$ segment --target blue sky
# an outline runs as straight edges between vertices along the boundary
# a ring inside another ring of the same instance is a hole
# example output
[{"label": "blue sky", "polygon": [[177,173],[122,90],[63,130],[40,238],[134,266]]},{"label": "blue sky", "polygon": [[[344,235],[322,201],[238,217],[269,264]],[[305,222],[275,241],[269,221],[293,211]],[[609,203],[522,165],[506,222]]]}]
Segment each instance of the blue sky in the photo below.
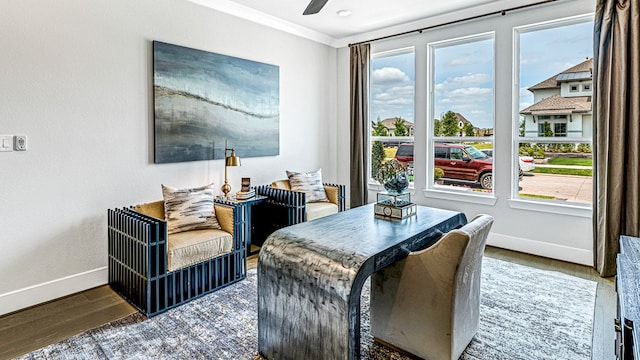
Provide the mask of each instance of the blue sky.
[{"label": "blue sky", "polygon": [[433,55],[434,63],[435,93],[433,117],[437,119],[441,118],[443,114],[450,110],[461,114],[478,128],[493,128],[493,89],[494,77],[493,73],[494,65],[493,57],[494,49],[493,39],[485,39],[467,43],[450,46],[436,48]]},{"label": "blue sky", "polygon": [[[436,48],[434,54],[435,97],[433,115],[436,119],[449,110],[461,113],[477,127],[484,128],[493,127],[494,110],[493,105],[494,66],[493,55],[494,50],[492,38],[482,40]],[[593,42],[592,38],[593,22],[587,22],[563,27],[525,32],[521,34],[520,58],[521,65],[520,88],[520,109],[530,105],[534,98],[527,88],[581,62],[592,55]],[[399,116],[414,123],[414,109],[415,66],[413,53],[405,54],[373,59],[371,73],[371,91],[370,118],[373,120]]]},{"label": "blue sky", "polygon": [[392,117],[401,117],[404,119],[415,123],[414,118],[414,107],[415,69],[414,52],[373,59],[371,73],[371,91],[372,97],[370,107],[370,116],[374,121],[379,119],[382,120]]},{"label": "blue sky", "polygon": [[530,87],[584,61],[587,58],[593,57],[593,22],[588,22],[563,27],[521,33],[520,41],[520,110],[532,104],[534,95],[526,89]]}]

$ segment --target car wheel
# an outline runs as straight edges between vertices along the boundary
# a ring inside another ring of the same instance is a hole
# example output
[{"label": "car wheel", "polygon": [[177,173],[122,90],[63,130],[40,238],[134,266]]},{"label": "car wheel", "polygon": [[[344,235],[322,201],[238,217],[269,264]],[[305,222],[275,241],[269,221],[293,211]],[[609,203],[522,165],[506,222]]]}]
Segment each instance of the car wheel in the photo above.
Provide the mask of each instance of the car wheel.
[{"label": "car wheel", "polygon": [[488,172],[481,175],[479,181],[483,189],[491,190],[492,188],[492,173]]}]

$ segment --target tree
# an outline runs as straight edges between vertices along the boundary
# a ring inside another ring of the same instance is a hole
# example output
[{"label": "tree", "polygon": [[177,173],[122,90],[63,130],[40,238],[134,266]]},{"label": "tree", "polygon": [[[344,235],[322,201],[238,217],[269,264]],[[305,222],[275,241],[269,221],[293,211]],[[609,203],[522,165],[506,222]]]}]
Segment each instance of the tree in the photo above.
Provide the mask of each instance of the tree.
[{"label": "tree", "polygon": [[543,136],[546,137],[553,137],[554,135],[553,131],[551,129],[550,123],[546,121],[545,121],[543,125],[544,129],[544,133]]},{"label": "tree", "polygon": [[374,141],[372,144],[372,162],[371,169],[372,173],[371,176],[375,178],[376,175],[381,166],[384,161],[385,157],[386,157],[384,147],[381,141]]},{"label": "tree", "polygon": [[[375,177],[380,167],[384,161],[386,156],[383,143],[380,141],[372,141],[371,167],[371,176]],[[373,131],[373,136],[389,136],[388,131],[380,119],[378,118]]]},{"label": "tree", "polygon": [[519,136],[524,137],[525,135],[525,121],[526,120],[522,119],[519,124]]},{"label": "tree", "polygon": [[434,119],[434,136],[442,136],[441,129],[441,120],[437,119]]},{"label": "tree", "polygon": [[386,128],[383,123],[379,120],[378,120],[375,125],[372,136],[388,136],[388,132]]},{"label": "tree", "polygon": [[472,124],[470,123],[466,123],[468,124],[465,124],[462,130],[465,135],[466,136],[471,137],[475,136],[475,130]]},{"label": "tree", "polygon": [[409,132],[406,126],[405,127],[405,122],[402,118],[398,117],[396,117],[394,123],[394,136],[408,136]]},{"label": "tree", "polygon": [[458,125],[458,121],[457,117],[454,112],[449,110],[445,113],[440,121],[440,131],[443,136],[458,136],[460,132]]}]

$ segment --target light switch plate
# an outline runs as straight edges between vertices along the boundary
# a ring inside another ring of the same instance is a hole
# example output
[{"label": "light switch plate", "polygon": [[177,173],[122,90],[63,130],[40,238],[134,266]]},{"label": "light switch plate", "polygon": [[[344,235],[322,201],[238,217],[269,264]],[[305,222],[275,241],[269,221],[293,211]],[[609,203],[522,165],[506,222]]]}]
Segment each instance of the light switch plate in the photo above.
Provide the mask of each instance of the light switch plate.
[{"label": "light switch plate", "polygon": [[26,151],[27,149],[27,136],[25,135],[16,135],[14,145],[15,143],[15,150],[18,151]]},{"label": "light switch plate", "polygon": [[0,152],[4,152],[13,151],[13,136],[11,135],[0,135]]}]

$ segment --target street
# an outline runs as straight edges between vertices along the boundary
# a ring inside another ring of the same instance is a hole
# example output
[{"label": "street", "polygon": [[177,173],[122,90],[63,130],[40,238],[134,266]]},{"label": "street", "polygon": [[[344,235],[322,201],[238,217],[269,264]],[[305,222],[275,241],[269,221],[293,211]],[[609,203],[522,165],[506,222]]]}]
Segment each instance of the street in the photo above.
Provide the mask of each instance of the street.
[{"label": "street", "polygon": [[543,174],[538,173],[534,174],[530,173],[525,173],[523,178],[519,184],[521,188],[519,194],[527,194],[553,196],[558,200],[592,203],[592,184],[593,182],[591,177],[567,175]]}]

